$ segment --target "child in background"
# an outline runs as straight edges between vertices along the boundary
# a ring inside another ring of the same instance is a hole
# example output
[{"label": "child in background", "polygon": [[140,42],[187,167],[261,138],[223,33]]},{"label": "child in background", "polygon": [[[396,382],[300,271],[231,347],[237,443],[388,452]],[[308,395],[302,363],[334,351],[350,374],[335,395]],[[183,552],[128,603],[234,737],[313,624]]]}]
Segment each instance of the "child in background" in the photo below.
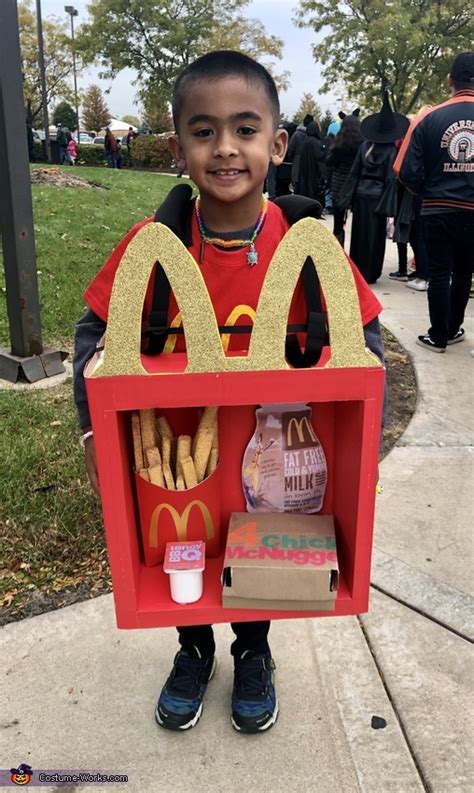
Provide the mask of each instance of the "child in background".
[{"label": "child in background", "polygon": [[76,144],[72,136],[67,145],[67,152],[69,157],[69,161],[71,165],[74,165],[77,159],[77,153]]},{"label": "child in background", "polygon": [[[269,164],[278,166],[283,162],[287,144],[287,131],[279,129],[280,109],[275,83],[264,67],[245,55],[230,51],[216,51],[203,56],[188,66],[176,80],[172,103],[175,133],[170,139],[171,153],[179,168],[186,168],[199,190],[199,198],[188,200],[189,210],[183,213],[187,230],[188,249],[200,266],[214,309],[218,325],[225,325],[237,307],[245,310],[237,324],[245,324],[256,309],[260,293],[273,253],[290,226],[281,209],[262,195]],[[268,642],[270,621],[232,623],[236,638],[231,647],[234,663],[234,684],[231,702],[231,722],[236,731],[258,733],[268,730],[277,720],[278,706],[274,678],[275,667]],[[201,716],[205,691],[216,668],[214,635],[211,624],[177,627],[180,649],[156,705],[155,716],[158,725],[171,730],[183,731],[193,727]],[[77,325],[74,367],[74,388],[84,440],[87,468],[92,485],[97,492],[99,487],[83,371],[105,329],[111,290],[115,273],[128,243],[144,224],[153,221],[153,216],[135,226],[120,243],[88,288],[84,296],[89,309]],[[381,358],[382,354],[378,316],[382,307],[352,264],[367,345]],[[302,285],[299,281],[288,317],[290,323],[305,323],[307,312]],[[246,351],[250,340],[250,334],[237,334],[231,338],[230,350]],[[175,320],[179,309],[172,294],[168,310],[168,326]],[[185,351],[185,336],[180,334],[173,342],[175,351]],[[152,277],[146,304],[149,308],[153,285]]]}]

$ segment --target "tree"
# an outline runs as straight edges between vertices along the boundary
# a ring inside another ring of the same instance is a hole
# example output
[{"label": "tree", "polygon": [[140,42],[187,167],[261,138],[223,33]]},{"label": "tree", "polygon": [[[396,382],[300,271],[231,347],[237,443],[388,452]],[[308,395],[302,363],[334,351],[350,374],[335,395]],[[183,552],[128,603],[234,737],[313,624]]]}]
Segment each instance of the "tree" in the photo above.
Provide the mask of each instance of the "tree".
[{"label": "tree", "polygon": [[160,102],[165,103],[170,100],[173,84],[178,73],[198,56],[214,48],[231,46],[261,60],[268,56],[275,58],[281,58],[283,40],[267,34],[261,22],[246,19],[240,12],[251,0],[162,0],[159,4],[152,0],[96,0],[89,7],[90,21],[83,25],[77,38],[78,46],[89,63],[98,60],[103,69],[102,77],[113,78],[123,69],[128,67],[136,71],[139,96],[146,108],[150,94],[160,97]]},{"label": "tree", "polygon": [[86,130],[98,131],[109,125],[111,116],[101,90],[97,85],[91,85],[86,91],[83,97],[82,106],[82,124]]},{"label": "tree", "polygon": [[456,53],[472,49],[474,34],[474,16],[466,0],[450,0],[449,4],[437,0],[302,0],[296,15],[296,24],[301,27],[311,27],[317,32],[331,28],[320,43],[313,45],[314,59],[324,64],[323,77],[325,81],[322,91],[328,92],[337,78],[345,80],[349,96],[364,106],[376,111],[381,107],[381,87],[388,87],[395,111],[407,114],[417,110],[421,105],[440,101],[447,96],[446,77]]},{"label": "tree", "polygon": [[56,106],[53,113],[53,122],[57,127],[61,124],[67,127],[71,130],[75,130],[77,126],[76,112],[67,101],[63,101]]},{"label": "tree", "polygon": [[[43,19],[43,34],[47,101],[48,105],[60,98],[72,101],[73,93],[70,81],[72,62],[71,40],[67,33],[67,23],[53,17]],[[18,12],[24,97],[27,110],[27,115],[33,127],[42,127],[42,105],[40,75],[38,61],[38,45],[36,21],[36,16],[31,9],[31,0],[21,0],[18,4]],[[77,68],[80,72],[80,62],[77,61]]]},{"label": "tree", "polygon": [[312,115],[315,121],[319,121],[321,114],[321,109],[311,93],[305,92],[301,98],[299,107],[293,118],[293,123],[301,123],[306,115]]},{"label": "tree", "polygon": [[159,105],[149,106],[145,108],[143,116],[143,122],[147,124],[151,131],[156,134],[160,133],[173,131],[174,127],[173,121],[167,105],[163,107]]},{"label": "tree", "polygon": [[125,123],[138,128],[140,122],[137,116],[131,115],[125,115],[120,119]]},{"label": "tree", "polygon": [[335,120],[333,115],[329,109],[326,110],[320,121],[323,139],[327,135],[327,131],[330,124]]}]

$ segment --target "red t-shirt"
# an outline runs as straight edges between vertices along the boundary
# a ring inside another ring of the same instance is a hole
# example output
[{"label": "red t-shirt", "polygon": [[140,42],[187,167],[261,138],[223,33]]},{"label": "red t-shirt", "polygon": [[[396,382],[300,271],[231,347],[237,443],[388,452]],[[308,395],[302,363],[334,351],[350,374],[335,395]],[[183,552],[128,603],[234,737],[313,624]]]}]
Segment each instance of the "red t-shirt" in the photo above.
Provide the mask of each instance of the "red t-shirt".
[{"label": "red t-shirt", "polygon": [[[255,245],[258,255],[258,265],[250,267],[247,261],[248,248],[224,251],[207,244],[202,247],[204,253],[200,268],[216,313],[217,323],[221,325],[252,325],[263,282],[274,251],[290,226],[279,207],[269,201],[267,217]],[[125,250],[133,237],[145,224],[154,221],[150,218],[135,225],[121,241],[91,283],[84,294],[85,301],[102,320],[106,321],[110,297],[115,274]],[[353,263],[349,259],[357,290],[363,326],[374,319],[383,308]],[[306,308],[301,278],[293,296],[288,320],[290,324],[303,324],[306,320]],[[250,338],[248,334],[235,334],[223,339],[225,349],[247,351]],[[196,218],[193,212],[192,229],[192,244],[188,250],[199,263],[201,240]],[[185,350],[185,335],[175,335],[168,338],[165,348],[166,352]],[[173,293],[170,297],[168,321],[170,326],[180,325],[179,311]],[[151,308],[153,277],[149,284],[145,304],[145,317],[149,314]]]}]

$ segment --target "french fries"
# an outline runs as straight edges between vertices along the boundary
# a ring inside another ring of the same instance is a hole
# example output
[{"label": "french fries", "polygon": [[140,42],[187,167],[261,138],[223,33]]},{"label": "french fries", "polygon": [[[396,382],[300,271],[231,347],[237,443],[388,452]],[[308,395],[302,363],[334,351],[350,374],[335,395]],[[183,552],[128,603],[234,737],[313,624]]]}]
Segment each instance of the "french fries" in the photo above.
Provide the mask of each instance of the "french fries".
[{"label": "french fries", "polygon": [[196,486],[216,470],[218,462],[218,438],[217,407],[206,407],[203,411],[195,437],[180,435],[176,438],[165,416],[155,417],[155,410],[149,409],[133,413],[131,418],[134,461],[135,469],[143,479],[168,490],[185,490]]}]

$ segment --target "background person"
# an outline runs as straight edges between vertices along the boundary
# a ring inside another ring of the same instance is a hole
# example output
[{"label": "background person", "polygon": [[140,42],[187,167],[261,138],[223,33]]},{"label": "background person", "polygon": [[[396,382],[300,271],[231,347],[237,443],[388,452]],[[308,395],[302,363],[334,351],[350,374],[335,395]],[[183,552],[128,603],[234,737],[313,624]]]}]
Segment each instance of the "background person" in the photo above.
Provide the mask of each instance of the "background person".
[{"label": "background person", "polygon": [[72,136],[68,128],[60,123],[57,128],[57,132],[56,139],[59,146],[59,150],[60,164],[63,164],[63,162],[67,162],[69,164],[73,164],[67,148]]},{"label": "background person", "polygon": [[321,137],[321,131],[318,123],[314,121],[308,124],[306,131],[306,138],[301,149],[299,164],[299,174],[298,189],[294,191],[299,194],[319,201],[324,209],[325,198],[324,191],[325,179],[325,160],[326,156]]},{"label": "background person", "polygon": [[75,163],[77,159],[77,153],[76,144],[74,140],[71,135],[71,138],[67,145],[67,153],[69,157],[70,165],[75,165]]},{"label": "background person", "polygon": [[294,193],[299,193],[300,157],[301,153],[306,137],[306,131],[307,127],[314,119],[311,114],[307,114],[304,118],[303,122],[297,126],[289,144],[286,156],[286,161],[292,163],[291,178]]},{"label": "background person", "polygon": [[339,132],[330,145],[326,160],[328,175],[329,189],[332,196],[333,206],[333,233],[343,247],[345,236],[344,227],[347,214],[347,210],[339,206],[339,197],[346,180],[350,172],[361,143],[363,139],[360,129],[360,122],[356,115],[344,116]]},{"label": "background person", "polygon": [[362,135],[365,139],[360,146],[353,165],[340,194],[339,200],[341,207],[347,208],[351,207],[353,213],[350,250],[350,256],[368,283],[373,285],[381,275],[384,259],[386,239],[386,218],[394,215],[394,211],[386,208],[388,192],[396,189],[396,183],[393,177],[393,165],[396,154],[395,141],[404,136],[409,125],[408,118],[392,111],[389,101],[388,92],[385,91],[381,112],[370,115],[361,122],[360,129]]},{"label": "background person", "polygon": [[107,126],[104,142],[104,148],[108,163],[109,167],[113,168],[117,168],[117,156],[118,150],[117,141],[115,137]]},{"label": "background person", "polygon": [[418,336],[417,344],[438,353],[444,353],[447,345],[462,341],[465,335],[462,326],[470,291],[474,260],[474,51],[458,54],[453,63],[447,80],[452,97],[415,118],[403,143],[394,167],[402,183],[411,191],[422,197],[421,216],[429,270],[428,303],[431,326],[425,334]]}]

